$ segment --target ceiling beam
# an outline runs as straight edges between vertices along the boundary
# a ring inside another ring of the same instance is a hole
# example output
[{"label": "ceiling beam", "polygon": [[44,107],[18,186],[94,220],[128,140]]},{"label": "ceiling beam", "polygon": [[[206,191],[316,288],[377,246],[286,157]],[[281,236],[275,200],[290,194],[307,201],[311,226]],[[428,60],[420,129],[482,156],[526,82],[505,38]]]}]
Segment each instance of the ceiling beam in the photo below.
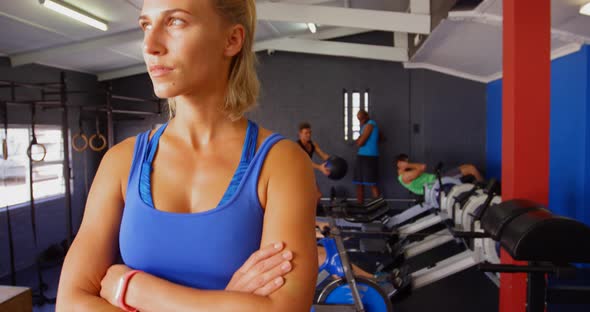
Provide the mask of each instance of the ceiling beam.
[{"label": "ceiling beam", "polygon": [[286,38],[282,38],[265,41],[255,44],[254,51],[269,50],[284,51],[291,52],[346,57],[367,59],[400,62],[404,62],[408,61],[407,49],[391,47],[362,44],[327,41],[310,40],[306,39]]},{"label": "ceiling beam", "polygon": [[23,53],[12,55],[10,57],[12,66],[16,66],[39,62],[71,53],[93,49],[104,48],[114,45],[140,40],[143,38],[143,33],[139,30],[134,29],[134,30],[127,31],[111,35],[58,46],[51,48],[47,48],[37,51]]},{"label": "ceiling beam", "polygon": [[[316,40],[326,40],[346,36],[364,33],[369,31],[364,29],[342,28],[328,28],[313,34],[306,32],[304,34],[296,35],[295,38],[308,39],[307,41]],[[146,67],[143,63],[111,71],[104,72],[97,75],[99,81],[109,80],[143,73],[147,73]],[[286,38],[279,38],[277,39],[272,39],[255,43],[254,51],[258,52],[270,49],[273,50],[282,50],[280,49],[276,49],[277,40],[284,39]]]},{"label": "ceiling beam", "polygon": [[115,79],[140,74],[146,73],[147,71],[146,66],[143,62],[142,64],[135,65],[119,69],[101,73],[97,74],[98,81],[102,81]]},{"label": "ceiling beam", "polygon": [[435,64],[419,62],[407,62],[403,64],[405,69],[425,69],[446,74],[452,76],[483,83],[489,83],[488,77],[471,74],[458,70],[448,67],[435,65]]},{"label": "ceiling beam", "polygon": [[271,21],[263,21],[266,26],[272,31],[275,36],[282,36],[282,35],[278,29],[273,25]]},{"label": "ceiling beam", "polygon": [[422,14],[406,13],[376,10],[357,9],[347,8],[307,5],[292,4],[268,2],[257,3],[257,12],[259,20],[266,20],[288,22],[300,22],[305,23],[312,22],[317,24],[326,25],[396,32],[403,32],[425,34],[429,34],[431,30],[431,20],[430,15]]},{"label": "ceiling beam", "polygon": [[[367,59],[397,62],[407,62],[408,58],[407,49],[383,46],[327,41],[291,38],[281,38],[263,41],[255,44],[254,49],[255,52],[267,50],[271,50],[322,55],[336,56]],[[97,74],[99,81],[109,80],[138,74],[147,73],[146,66],[142,64],[132,66],[112,71]]]},{"label": "ceiling beam", "polygon": [[366,33],[372,31],[370,30],[354,28],[338,27],[333,28],[327,28],[314,34],[307,31],[300,35],[294,36],[297,38],[303,39],[326,40],[343,37],[361,34]]},{"label": "ceiling beam", "polygon": [[[335,0],[290,0],[287,2],[292,3],[294,3],[304,5],[314,5],[321,4],[329,2],[333,2]],[[266,2],[286,2],[283,0],[270,0]],[[259,5],[260,3],[256,4]]]},{"label": "ceiling beam", "polygon": [[37,29],[49,32],[60,36],[64,38],[71,39],[73,39],[65,33],[59,31],[55,29],[41,25],[25,19],[23,18],[18,17],[8,13],[0,11],[0,16],[2,16],[23,24],[29,26],[33,27]]}]

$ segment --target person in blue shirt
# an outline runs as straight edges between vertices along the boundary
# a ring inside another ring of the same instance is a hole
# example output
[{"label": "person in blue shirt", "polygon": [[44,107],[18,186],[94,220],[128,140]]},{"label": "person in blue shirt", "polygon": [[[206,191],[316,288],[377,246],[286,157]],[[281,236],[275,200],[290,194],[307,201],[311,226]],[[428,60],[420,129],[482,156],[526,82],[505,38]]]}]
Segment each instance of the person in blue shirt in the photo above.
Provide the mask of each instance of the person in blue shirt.
[{"label": "person in blue shirt", "polygon": [[364,203],[364,187],[367,186],[370,188],[372,197],[376,198],[380,197],[380,191],[378,187],[378,169],[379,151],[378,147],[379,139],[379,130],[376,122],[370,118],[368,111],[361,110],[356,114],[361,126],[360,134],[355,143],[359,148],[357,154],[354,170],[353,182],[356,186],[357,202]]},{"label": "person in blue shirt", "polygon": [[[144,0],[139,25],[143,32],[143,56],[156,96],[168,99],[171,119],[157,130],[144,132],[115,145],[103,157],[89,193],[82,223],[65,259],[59,282],[56,311],[309,311],[313,301],[318,265],[314,226],[316,199],[314,175],[310,159],[297,144],[248,120],[243,114],[255,106],[259,89],[253,49],[257,20],[255,0]],[[116,263],[119,252],[124,263]]]}]

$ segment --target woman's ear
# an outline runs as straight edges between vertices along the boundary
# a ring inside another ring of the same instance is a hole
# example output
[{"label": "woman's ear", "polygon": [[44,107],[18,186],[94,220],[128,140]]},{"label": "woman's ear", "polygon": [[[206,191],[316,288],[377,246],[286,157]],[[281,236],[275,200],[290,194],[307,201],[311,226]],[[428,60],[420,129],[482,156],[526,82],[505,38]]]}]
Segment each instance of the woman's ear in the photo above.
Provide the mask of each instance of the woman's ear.
[{"label": "woman's ear", "polygon": [[238,54],[242,50],[245,38],[245,30],[243,26],[239,24],[235,24],[237,25],[233,25],[229,31],[225,48],[224,52],[225,56],[232,57]]}]

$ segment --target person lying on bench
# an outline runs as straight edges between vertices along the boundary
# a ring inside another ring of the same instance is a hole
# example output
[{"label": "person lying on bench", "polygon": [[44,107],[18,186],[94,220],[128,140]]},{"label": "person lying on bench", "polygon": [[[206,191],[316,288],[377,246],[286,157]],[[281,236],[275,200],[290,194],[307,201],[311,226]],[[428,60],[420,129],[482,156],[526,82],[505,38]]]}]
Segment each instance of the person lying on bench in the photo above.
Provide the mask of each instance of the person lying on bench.
[{"label": "person lying on bench", "polygon": [[[378,271],[373,274],[361,268],[355,264],[351,263],[352,270],[354,275],[370,279],[379,283],[384,282],[393,282],[396,276],[392,272]],[[321,239],[325,237],[322,231],[330,227],[328,223],[320,221],[316,221],[316,239]],[[326,251],[324,247],[320,245],[317,246],[318,258],[318,266],[321,266],[326,260],[327,255]]]},{"label": "person lying on bench", "polygon": [[[398,179],[402,186],[403,186],[413,193],[419,195],[424,195],[424,186],[433,184],[437,180],[436,174],[426,173],[426,164],[420,163],[413,163],[409,162],[409,156],[406,154],[401,154],[396,157],[396,165],[398,173]],[[461,178],[471,175],[480,183],[484,180],[482,176],[475,166],[471,164],[464,164],[443,173],[443,176]]]}]

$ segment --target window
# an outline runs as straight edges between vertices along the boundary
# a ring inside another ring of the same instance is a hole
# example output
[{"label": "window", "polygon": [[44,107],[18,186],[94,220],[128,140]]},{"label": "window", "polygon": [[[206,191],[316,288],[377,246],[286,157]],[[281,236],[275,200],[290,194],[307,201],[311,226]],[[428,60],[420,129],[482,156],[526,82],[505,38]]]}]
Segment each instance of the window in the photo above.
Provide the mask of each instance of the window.
[{"label": "window", "polygon": [[357,114],[361,108],[360,97],[360,93],[358,92],[353,92],[352,95],[352,117],[352,139],[355,140],[359,137],[360,133],[360,123],[358,119],[357,117],[356,119]]},{"label": "window", "polygon": [[[350,137],[352,140],[356,140],[360,136],[360,132],[361,128],[360,123],[357,117],[358,112],[362,109],[369,112],[369,91],[368,89],[363,92],[357,91],[350,91],[344,90],[344,140],[348,142]],[[350,101],[351,105],[348,105]]]},{"label": "window", "polygon": [[345,141],[348,141],[348,131],[349,133],[348,124],[348,92],[345,91],[344,94],[344,137]]},{"label": "window", "polygon": [[[29,160],[27,154],[28,145],[31,140],[32,134],[30,127],[24,126],[9,125],[7,141],[8,149],[8,160],[0,159],[0,207],[10,206],[30,201],[29,174]],[[40,162],[33,162],[33,183],[34,199],[40,199],[65,194],[65,182],[63,174],[63,162],[64,156],[62,135],[60,126],[36,125],[35,130],[37,141],[46,147],[46,155],[44,160]],[[32,152],[34,160],[41,158],[42,149],[33,148]]]}]

